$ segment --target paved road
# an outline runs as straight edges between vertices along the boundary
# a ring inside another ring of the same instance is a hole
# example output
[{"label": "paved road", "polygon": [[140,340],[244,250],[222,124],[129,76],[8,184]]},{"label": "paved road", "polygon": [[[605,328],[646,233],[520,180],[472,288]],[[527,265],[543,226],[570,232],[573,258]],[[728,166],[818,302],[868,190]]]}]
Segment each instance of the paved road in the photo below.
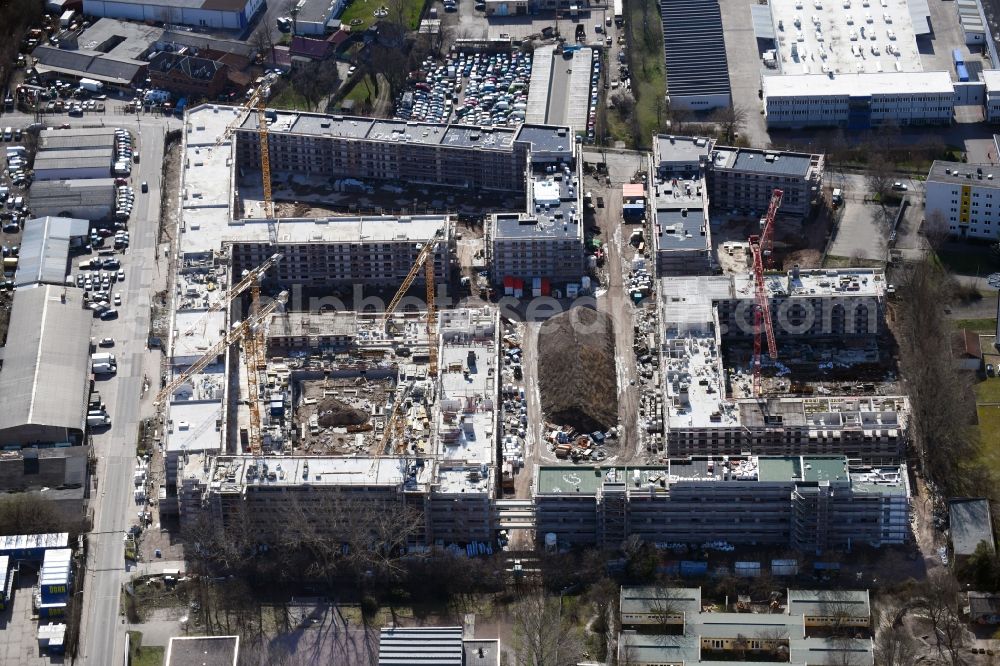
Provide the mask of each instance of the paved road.
[{"label": "paved road", "polygon": [[[85,591],[80,656],[85,664],[113,664],[123,648],[125,627],[118,621],[120,591],[125,572],[123,535],[135,521],[138,508],[133,499],[133,477],[143,383],[146,375],[156,387],[158,374],[154,367],[151,374],[146,363],[150,355],[146,348],[154,281],[159,277],[155,257],[161,193],[160,178],[163,161],[166,123],[162,121],[121,121],[116,124],[130,128],[136,135],[142,159],[133,176],[137,202],[130,223],[130,247],[123,260],[126,277],[120,319],[113,322],[100,322],[95,325],[95,337],[110,336],[116,338],[117,375],[99,385],[113,421],[113,428],[93,438],[98,458],[98,489],[94,503],[95,515],[94,530],[89,539],[89,578]],[[149,192],[143,195],[138,184],[143,181],[149,182]]]},{"label": "paved road", "polygon": [[[93,496],[94,528],[89,537],[88,574],[83,597],[84,610],[78,658],[82,663],[103,666],[119,663],[124,647],[125,626],[118,620],[120,588],[126,573],[123,548],[123,534],[136,520],[139,507],[134,503],[132,481],[135,464],[135,449],[142,407],[150,408],[150,396],[141,404],[144,377],[148,376],[155,387],[158,375],[157,357],[145,349],[149,327],[151,296],[165,281],[160,271],[166,269],[155,261],[161,193],[160,184],[166,130],[181,128],[179,119],[148,115],[118,115],[113,112],[77,118],[60,115],[43,116],[42,122],[52,127],[67,121],[74,127],[105,126],[126,127],[136,137],[141,160],[133,172],[132,182],[136,192],[135,208],[129,224],[130,248],[122,258],[126,281],[114,285],[124,296],[119,319],[107,323],[96,319],[92,333],[95,338],[114,337],[118,374],[96,384],[114,422],[111,429],[92,438],[98,460],[96,492]],[[5,114],[4,124],[23,126],[35,121],[31,114]],[[150,192],[143,194],[139,186],[142,181],[148,182]]]}]

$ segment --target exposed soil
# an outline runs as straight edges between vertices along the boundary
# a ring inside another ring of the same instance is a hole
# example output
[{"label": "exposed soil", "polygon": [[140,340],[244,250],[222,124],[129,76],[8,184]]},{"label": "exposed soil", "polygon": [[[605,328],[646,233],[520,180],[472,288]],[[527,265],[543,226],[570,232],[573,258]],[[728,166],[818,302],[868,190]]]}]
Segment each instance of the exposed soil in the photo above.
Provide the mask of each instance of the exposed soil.
[{"label": "exposed soil", "polygon": [[353,407],[335,398],[329,397],[322,401],[318,407],[318,422],[321,427],[338,427],[363,424],[368,421],[369,415],[359,409]]},{"label": "exposed soil", "polygon": [[538,370],[541,405],[545,416],[551,421],[573,427],[582,432],[607,429],[618,421],[617,377],[612,320],[608,314],[577,306],[552,318],[541,326],[538,339]]}]

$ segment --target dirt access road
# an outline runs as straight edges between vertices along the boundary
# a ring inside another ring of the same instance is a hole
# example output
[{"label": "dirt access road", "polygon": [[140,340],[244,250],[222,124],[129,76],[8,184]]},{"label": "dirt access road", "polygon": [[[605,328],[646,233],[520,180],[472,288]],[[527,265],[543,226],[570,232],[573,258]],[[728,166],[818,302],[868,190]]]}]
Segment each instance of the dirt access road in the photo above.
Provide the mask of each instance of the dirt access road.
[{"label": "dirt access road", "polygon": [[630,269],[629,245],[623,229],[622,216],[622,184],[629,183],[637,170],[646,170],[647,161],[642,153],[617,151],[603,153],[598,150],[584,150],[584,159],[589,162],[607,164],[607,175],[598,177],[591,175],[584,176],[584,190],[604,199],[604,207],[595,208],[594,222],[600,230],[600,237],[604,241],[606,252],[604,274],[596,292],[598,308],[613,318],[620,424],[624,427],[616,462],[629,462],[641,454],[638,431],[639,395],[635,357],[633,350],[634,338],[635,310],[626,290],[626,283]]}]

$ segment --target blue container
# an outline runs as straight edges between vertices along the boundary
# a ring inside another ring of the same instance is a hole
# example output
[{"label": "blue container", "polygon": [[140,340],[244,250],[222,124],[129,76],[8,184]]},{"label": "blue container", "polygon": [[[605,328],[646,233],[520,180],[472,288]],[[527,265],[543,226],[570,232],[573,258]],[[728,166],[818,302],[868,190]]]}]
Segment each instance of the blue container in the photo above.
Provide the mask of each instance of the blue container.
[{"label": "blue container", "polygon": [[956,71],[958,78],[959,82],[968,82],[970,79],[968,71],[966,65],[962,64],[956,64]]},{"label": "blue container", "polygon": [[693,577],[706,575],[708,570],[708,563],[703,561],[685,561],[680,562],[680,573],[682,577]]}]

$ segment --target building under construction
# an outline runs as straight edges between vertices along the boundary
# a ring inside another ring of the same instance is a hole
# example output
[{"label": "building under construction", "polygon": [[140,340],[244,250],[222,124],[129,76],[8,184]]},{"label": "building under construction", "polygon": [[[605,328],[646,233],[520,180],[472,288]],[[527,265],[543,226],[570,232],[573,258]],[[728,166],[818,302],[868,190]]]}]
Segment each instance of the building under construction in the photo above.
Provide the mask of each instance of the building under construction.
[{"label": "building under construction", "polygon": [[[178,498],[182,516],[206,510],[223,522],[244,515],[255,516],[260,534],[287,528],[291,513],[300,514],[305,507],[315,523],[310,529],[347,538],[350,525],[329,519],[322,507],[361,516],[405,506],[421,517],[421,530],[410,535],[412,542],[424,544],[489,541],[493,527],[491,500],[496,482],[498,325],[494,309],[441,311],[433,338],[428,335],[426,313],[393,314],[386,323],[382,316],[347,312],[311,315],[279,312],[272,314],[265,334],[269,355],[259,375],[263,455],[253,456],[241,446],[244,439],[231,431],[220,433],[230,455],[189,457],[179,474]],[[229,403],[237,413],[236,429],[251,420],[243,388]],[[437,347],[438,374],[431,373],[432,345]],[[245,364],[239,362],[240,386],[246,385]]]},{"label": "building under construction", "polygon": [[[906,442],[907,399],[882,389],[875,381],[852,381],[848,392],[840,392],[844,382],[822,380],[856,375],[863,370],[890,377],[894,362],[883,349],[880,336],[885,335],[884,302],[887,286],[883,272],[869,269],[798,271],[766,275],[765,285],[772,310],[778,359],[765,361],[765,389],[760,397],[753,394],[751,341],[754,334],[754,287],[750,275],[674,277],[660,281],[661,370],[666,453],[671,456],[755,453],[761,455],[841,454],[870,463],[900,461]],[[742,354],[726,353],[731,348],[742,350]]]},{"label": "building under construction", "polygon": [[[629,534],[664,542],[705,540],[706,531],[684,521],[708,508],[685,497],[709,493],[722,509],[712,513],[712,533],[744,545],[776,545],[813,550],[848,547],[853,539],[881,545],[905,540],[908,499],[905,470],[897,464],[906,428],[906,399],[862,387],[856,394],[786,385],[781,345],[812,344],[812,357],[797,349],[798,373],[821,375],[865,361],[876,366],[886,284],[878,271],[803,272],[767,276],[766,287],[774,315],[779,360],[766,365],[767,388],[761,399],[750,389],[748,341],[754,338],[755,283],[746,276],[676,277],[660,282],[660,349],[655,384],[661,386],[658,429],[665,430],[668,465],[646,468],[557,467],[539,470],[532,499],[499,500],[497,456],[501,439],[499,317],[496,307],[435,310],[431,293],[417,309],[393,298],[389,315],[344,306],[329,294],[350,283],[404,291],[419,280],[430,286],[449,275],[453,236],[449,216],[350,218],[243,218],[237,214],[236,170],[252,166],[256,127],[232,107],[201,106],[187,113],[178,264],[169,319],[168,366],[161,395],[168,486],[176,487],[176,502],[162,501],[161,510],[176,506],[182,522],[206,514],[220,525],[249,525],[264,542],[281,546],[306,533],[350,542],[352,533],[384,529],[411,546],[492,543],[498,529],[527,529],[572,543],[617,547]],[[298,154],[308,146],[391,152],[395,161],[430,151],[441,158],[418,181],[460,185],[463,175],[437,173],[483,154],[518,165],[536,232],[485,241],[491,262],[510,260],[510,269],[491,266],[494,278],[536,276],[546,267],[519,263],[519,254],[538,256],[550,239],[564,240],[575,276],[580,230],[580,191],[574,144],[562,141],[557,127],[493,131],[508,143],[482,147],[466,127],[407,126],[383,136],[378,121],[295,114],[287,128],[279,113],[274,156],[276,165],[336,156]],[[503,171],[472,178],[498,178],[495,188],[520,188]],[[290,291],[277,300],[260,297],[261,283]],[[315,288],[320,300],[296,300],[299,287]],[[736,526],[729,510],[735,499],[744,507]],[[365,153],[366,169],[375,169],[376,155]],[[388,170],[371,178],[397,178]]]}]

